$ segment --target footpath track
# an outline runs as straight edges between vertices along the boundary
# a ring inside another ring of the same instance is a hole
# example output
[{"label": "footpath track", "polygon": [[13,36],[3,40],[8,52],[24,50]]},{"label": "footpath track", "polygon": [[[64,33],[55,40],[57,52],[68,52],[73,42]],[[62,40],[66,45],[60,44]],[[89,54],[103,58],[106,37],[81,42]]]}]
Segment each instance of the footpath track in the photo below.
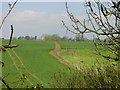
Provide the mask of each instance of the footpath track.
[{"label": "footpath track", "polygon": [[84,71],[82,70],[78,67],[77,67],[70,63],[65,60],[58,55],[61,51],[61,47],[59,43],[57,42],[55,42],[55,46],[54,50],[50,51],[49,53],[53,56],[61,63],[69,67],[70,68],[74,68],[72,69],[82,72],[80,71]]}]

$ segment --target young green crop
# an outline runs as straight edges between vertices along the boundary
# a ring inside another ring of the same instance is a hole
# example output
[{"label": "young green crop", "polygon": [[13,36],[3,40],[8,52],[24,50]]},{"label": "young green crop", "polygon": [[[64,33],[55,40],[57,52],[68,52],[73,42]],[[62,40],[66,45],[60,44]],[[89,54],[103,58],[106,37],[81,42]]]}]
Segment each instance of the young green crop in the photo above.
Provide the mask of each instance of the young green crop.
[{"label": "young green crop", "polygon": [[[17,65],[21,72],[27,76],[30,81],[34,84],[39,83],[39,82],[43,84],[45,88],[46,87],[50,87],[49,83],[52,84],[52,82],[53,82],[51,77],[52,77],[54,73],[60,70],[62,70],[64,72],[68,71],[68,67],[60,63],[56,58],[49,54],[50,51],[54,49],[54,42],[44,41],[40,41],[22,40],[15,40],[11,42],[14,44],[18,44],[19,46],[17,48],[13,49],[7,49],[7,51],[2,53],[3,60],[5,64],[5,67],[3,67],[3,76],[7,75],[9,72],[9,74],[6,78],[6,80],[11,84],[9,85],[13,87],[17,85],[16,84],[11,82],[17,82],[21,77],[13,64],[13,63],[8,52],[11,54],[14,60],[14,61]],[[38,81],[31,75],[29,75],[29,74],[20,63],[18,59],[15,55],[13,51],[13,50],[15,51],[26,67],[29,71],[39,79]],[[20,85],[17,87],[25,87],[25,85],[32,85],[28,82],[25,83],[27,84]],[[3,41],[3,44],[7,44],[8,40],[4,40],[6,41]]]}]

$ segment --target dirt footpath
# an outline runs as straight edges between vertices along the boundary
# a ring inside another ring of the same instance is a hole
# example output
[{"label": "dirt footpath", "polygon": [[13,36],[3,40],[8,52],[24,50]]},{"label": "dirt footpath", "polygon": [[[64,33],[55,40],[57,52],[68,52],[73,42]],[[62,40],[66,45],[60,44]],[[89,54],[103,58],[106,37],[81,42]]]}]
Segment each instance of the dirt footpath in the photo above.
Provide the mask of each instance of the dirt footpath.
[{"label": "dirt footpath", "polygon": [[69,67],[75,69],[76,70],[80,70],[78,69],[80,68],[76,67],[70,63],[66,61],[57,55],[61,52],[61,47],[59,43],[57,42],[55,42],[55,46],[54,50],[50,51],[50,54],[53,56],[61,63],[68,66]]}]

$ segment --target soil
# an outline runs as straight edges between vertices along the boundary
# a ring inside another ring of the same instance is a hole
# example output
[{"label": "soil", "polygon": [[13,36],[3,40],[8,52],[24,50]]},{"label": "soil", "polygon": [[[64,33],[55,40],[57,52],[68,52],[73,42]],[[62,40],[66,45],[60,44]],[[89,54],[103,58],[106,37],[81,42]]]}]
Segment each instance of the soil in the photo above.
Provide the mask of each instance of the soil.
[{"label": "soil", "polygon": [[55,42],[55,46],[54,50],[50,51],[50,54],[56,58],[59,62],[69,67],[70,68],[72,68],[76,70],[81,71],[79,67],[77,67],[63,59],[64,58],[59,57],[58,55],[61,51],[61,47],[59,43],[57,42]]}]

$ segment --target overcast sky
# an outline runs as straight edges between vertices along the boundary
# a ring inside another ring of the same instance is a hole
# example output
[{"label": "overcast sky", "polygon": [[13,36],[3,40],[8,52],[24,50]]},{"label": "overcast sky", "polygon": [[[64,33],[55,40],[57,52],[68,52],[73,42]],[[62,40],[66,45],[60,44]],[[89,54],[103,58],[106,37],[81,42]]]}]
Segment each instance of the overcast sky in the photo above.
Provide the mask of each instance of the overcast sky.
[{"label": "overcast sky", "polygon": [[[18,2],[15,7],[11,13],[6,20],[2,28],[2,37],[7,38],[9,38],[10,34],[10,25],[13,24],[14,26],[14,36],[16,37],[29,35],[30,36],[36,36],[40,37],[43,34],[59,34],[61,36],[75,37],[74,36],[72,33],[68,32],[66,32],[66,30],[62,25],[61,20],[64,20],[68,26],[71,26],[71,23],[68,18],[65,7],[65,2]],[[76,16],[81,20],[83,20],[83,18],[86,18],[86,14],[84,4],[86,3],[82,2],[72,2],[68,4],[70,8],[70,9],[74,14]],[[9,8],[8,6],[8,2],[2,2],[2,18],[7,13]],[[89,36],[87,37],[92,37],[90,36]]]}]

